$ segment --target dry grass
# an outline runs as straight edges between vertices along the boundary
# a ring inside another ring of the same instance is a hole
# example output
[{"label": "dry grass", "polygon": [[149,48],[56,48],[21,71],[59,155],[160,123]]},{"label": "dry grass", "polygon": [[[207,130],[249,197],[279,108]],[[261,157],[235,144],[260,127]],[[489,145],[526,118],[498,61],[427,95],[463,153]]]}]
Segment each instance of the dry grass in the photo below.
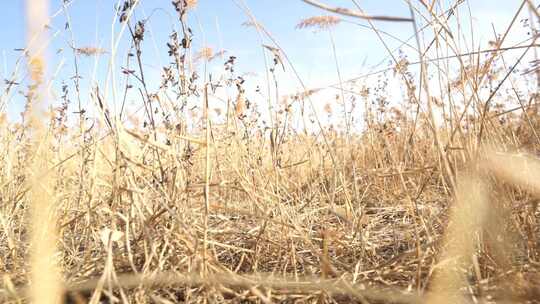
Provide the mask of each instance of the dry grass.
[{"label": "dry grass", "polygon": [[28,64],[32,83],[29,89],[29,102],[32,108],[30,115],[30,128],[32,133],[27,151],[28,156],[27,160],[28,164],[25,174],[28,179],[29,188],[28,197],[30,219],[26,222],[31,236],[30,241],[30,279],[31,289],[30,298],[33,303],[53,304],[60,302],[62,291],[60,268],[55,261],[56,251],[56,241],[58,237],[56,226],[56,213],[48,171],[49,167],[48,160],[51,153],[48,138],[49,134],[43,121],[47,119],[44,114],[49,98],[46,79],[46,61],[43,46],[47,41],[46,33],[43,29],[48,22],[48,1],[35,1],[30,5],[26,5],[28,52]]},{"label": "dry grass", "polygon": [[[52,302],[61,295],[66,303],[284,302],[331,303],[523,303],[540,299],[540,235],[538,202],[540,191],[538,87],[522,93],[519,85],[533,81],[536,75],[511,73],[515,67],[504,51],[530,51],[522,46],[505,46],[505,35],[486,52],[460,53],[448,12],[439,1],[413,3],[411,18],[399,17],[397,21],[421,22],[438,34],[432,41],[418,42],[420,60],[412,63],[404,54],[387,49],[393,64],[389,69],[400,81],[406,97],[399,105],[387,100],[387,81],[370,87],[360,80],[342,80],[337,59],[335,68],[340,78],[336,100],[320,109],[330,122],[325,125],[309,107],[324,88],[310,89],[304,86],[297,95],[268,96],[271,124],[262,123],[261,112],[252,99],[235,67],[236,56],[224,57],[224,77],[210,82],[207,77],[194,77],[194,69],[203,69],[224,54],[206,47],[197,52],[191,50],[192,34],[186,18],[198,1],[172,1],[182,30],[171,34],[167,46],[171,64],[163,68],[161,85],[153,92],[145,79],[143,43],[149,22],[134,19],[138,1],[124,1],[116,22],[129,33],[133,45],[122,75],[131,81],[125,88],[96,87],[90,92],[81,92],[79,69],[62,91],[44,127],[33,123],[45,64],[30,46],[23,56],[27,56],[34,85],[26,89],[27,108],[20,123],[0,120],[0,270],[3,274],[0,296],[2,302]],[[267,63],[269,92],[279,91],[281,70],[297,74],[286,53],[268,31],[253,18],[250,23],[271,45],[262,45],[275,60]],[[123,107],[116,114],[107,99],[137,90],[138,108]],[[303,19],[298,29],[315,26],[326,30],[348,17],[325,16]],[[75,67],[82,56],[105,56],[118,50],[76,46],[71,40]],[[392,17],[371,17],[361,11],[322,7],[368,20],[386,48],[386,39],[371,20],[393,21]],[[213,112],[210,100],[219,97],[218,84],[229,92],[225,109]],[[9,101],[15,88],[26,90],[15,76],[7,82],[0,102]],[[417,84],[431,77],[442,89]],[[481,86],[486,83],[499,92],[486,95]],[[115,62],[110,62],[110,78],[115,78]],[[90,97],[93,110],[79,101]],[[65,3],[63,12],[69,22],[69,8]],[[535,9],[524,2],[520,10]],[[303,121],[303,127],[294,127],[293,121]],[[354,128],[362,120],[364,129]],[[310,119],[318,127],[308,127]],[[536,36],[526,42],[535,44]]]}]

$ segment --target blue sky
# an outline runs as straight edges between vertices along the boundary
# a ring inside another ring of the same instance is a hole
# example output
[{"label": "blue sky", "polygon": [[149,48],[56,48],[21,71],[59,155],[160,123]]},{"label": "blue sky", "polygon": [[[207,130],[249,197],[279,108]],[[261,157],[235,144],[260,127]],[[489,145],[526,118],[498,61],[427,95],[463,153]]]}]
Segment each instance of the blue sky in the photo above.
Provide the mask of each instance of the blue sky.
[{"label": "blue sky", "polygon": [[[294,28],[302,18],[330,14],[297,0],[243,0],[253,14],[275,37],[292,61],[309,88],[338,82],[328,33],[305,29],[301,30]],[[194,47],[195,51],[206,45],[216,50],[223,49],[230,55],[238,57],[237,71],[264,75],[264,63],[258,35],[253,28],[241,25],[249,19],[238,5],[242,0],[199,0],[197,7],[190,15],[189,22],[195,33]],[[342,23],[333,29],[340,68],[345,79],[366,73],[388,55],[380,42],[372,31],[351,23]],[[169,0],[142,0],[135,14],[136,20],[152,15],[148,24],[150,31],[145,39],[143,61],[154,84],[158,85],[160,67],[168,63],[166,44],[171,28],[179,28],[176,15]],[[115,1],[107,0],[74,0],[69,7],[77,47],[98,46],[109,51]],[[13,69],[15,61],[20,54],[13,49],[25,47],[24,0],[5,0],[0,2],[0,8],[2,12],[0,38],[0,77],[6,79]],[[474,48],[488,48],[487,42],[493,38],[492,25],[498,33],[504,31],[521,1],[513,0],[490,1],[486,0],[470,0],[475,36]],[[49,53],[51,72],[60,66],[56,82],[68,81],[72,74],[72,57],[66,44],[70,35],[63,29],[67,17],[61,12],[51,22],[53,35]],[[375,14],[409,17],[409,8],[404,0],[365,0],[357,1],[368,14]],[[81,58],[82,74],[90,79],[96,67],[97,83],[104,81],[109,60],[106,55],[99,58]],[[376,22],[377,28],[388,32],[404,40],[414,33],[409,23],[394,23]],[[282,80],[283,93],[301,89],[290,73],[283,73]],[[354,4],[348,0],[324,0],[328,5],[354,8]],[[524,30],[517,27],[510,40],[517,41],[527,38]],[[122,63],[128,42],[126,33],[120,47],[118,59]],[[61,0],[52,0],[50,7],[51,15],[61,9]],[[387,37],[386,41],[392,49],[400,44],[396,41]],[[464,5],[460,11],[467,21],[468,8]],[[9,108],[19,110],[15,98]],[[469,23],[463,23],[464,34],[469,31]],[[352,21],[367,25],[365,21],[347,18]],[[254,79],[252,86],[259,84]],[[87,86],[91,86],[90,82],[83,82]],[[115,22],[116,34],[119,27]],[[267,39],[263,43],[272,44]],[[432,35],[427,31],[426,37]]]}]

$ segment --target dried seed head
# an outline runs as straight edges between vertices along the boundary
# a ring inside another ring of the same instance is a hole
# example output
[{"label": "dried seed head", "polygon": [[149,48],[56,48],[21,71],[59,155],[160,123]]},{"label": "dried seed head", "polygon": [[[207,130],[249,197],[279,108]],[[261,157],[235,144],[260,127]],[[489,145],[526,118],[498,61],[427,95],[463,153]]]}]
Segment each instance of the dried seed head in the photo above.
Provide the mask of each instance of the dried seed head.
[{"label": "dried seed head", "polygon": [[315,27],[321,30],[328,29],[340,23],[341,22],[341,18],[334,16],[326,15],[328,16],[317,16],[304,19],[302,19],[300,23],[298,23],[296,27],[297,29],[301,29]]},{"label": "dried seed head", "polygon": [[209,61],[214,58],[214,53],[212,48],[208,47],[203,47],[196,55],[194,60],[197,61],[203,59],[206,61]]},{"label": "dried seed head", "polygon": [[104,49],[95,47],[83,47],[81,48],[76,48],[75,51],[77,54],[87,56],[91,56],[98,55],[106,53],[106,52]]},{"label": "dried seed head", "polygon": [[332,107],[330,103],[326,103],[324,107],[324,111],[329,115],[333,114],[332,113]]},{"label": "dried seed head", "polygon": [[185,0],[186,6],[188,9],[192,9],[195,8],[198,2],[198,0]]},{"label": "dried seed head", "polygon": [[29,64],[31,71],[31,77],[33,81],[39,84],[42,83],[43,79],[44,69],[44,63],[42,59],[38,57],[33,57],[32,59],[31,57]]},{"label": "dried seed head", "polygon": [[238,117],[242,116],[245,110],[246,106],[246,101],[243,92],[239,92],[237,96],[236,101],[235,112]]}]

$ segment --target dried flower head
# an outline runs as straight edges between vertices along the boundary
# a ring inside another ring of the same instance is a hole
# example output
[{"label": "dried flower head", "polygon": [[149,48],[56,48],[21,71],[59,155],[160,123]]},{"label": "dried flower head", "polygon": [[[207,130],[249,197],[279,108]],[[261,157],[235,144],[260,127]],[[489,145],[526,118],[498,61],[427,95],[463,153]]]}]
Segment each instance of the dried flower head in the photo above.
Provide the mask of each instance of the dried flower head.
[{"label": "dried flower head", "polygon": [[91,56],[98,55],[106,53],[106,52],[104,49],[95,47],[84,47],[80,48],[75,48],[75,52],[80,55],[89,56],[87,57]]},{"label": "dried flower head", "polygon": [[288,97],[294,100],[294,101],[303,100],[306,98],[311,96],[316,93],[320,91],[319,87],[315,89],[310,89],[305,91],[290,95]]},{"label": "dried flower head", "polygon": [[202,59],[209,61],[213,58],[214,54],[213,49],[209,47],[203,47],[195,56],[194,61],[198,61]]},{"label": "dried flower head", "polygon": [[394,76],[399,75],[405,74],[405,73],[407,70],[410,63],[409,62],[406,58],[401,58],[393,68]]},{"label": "dried flower head", "polygon": [[326,103],[324,107],[324,111],[329,115],[333,114],[332,113],[332,107],[330,103]]},{"label": "dried flower head", "polygon": [[185,0],[186,7],[189,9],[195,8],[198,2],[198,0]]},{"label": "dried flower head", "polygon": [[240,117],[244,114],[246,107],[246,102],[244,94],[241,90],[238,94],[236,99],[235,112],[238,117]]},{"label": "dried flower head", "polygon": [[304,19],[301,20],[296,26],[297,29],[301,29],[315,27],[321,30],[329,29],[330,28],[340,23],[342,19],[340,17],[327,15],[325,16],[317,16]]},{"label": "dried flower head", "polygon": [[306,98],[320,91],[320,89],[318,88],[316,89],[310,89],[303,92],[299,94],[298,95],[301,100],[302,99]]},{"label": "dried flower head", "polygon": [[29,64],[31,71],[31,77],[33,81],[39,84],[41,84],[43,80],[44,70],[44,64],[43,60],[39,57],[34,57],[30,59]]}]

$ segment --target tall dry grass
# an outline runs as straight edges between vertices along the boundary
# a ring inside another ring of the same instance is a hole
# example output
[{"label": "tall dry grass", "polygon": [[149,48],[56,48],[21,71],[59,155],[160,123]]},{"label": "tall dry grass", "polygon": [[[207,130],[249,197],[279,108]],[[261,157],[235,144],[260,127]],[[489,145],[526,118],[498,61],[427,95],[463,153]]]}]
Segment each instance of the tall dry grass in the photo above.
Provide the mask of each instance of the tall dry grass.
[{"label": "tall dry grass", "polygon": [[[65,1],[56,16],[65,17],[71,53],[74,74],[54,98],[48,94],[54,88],[45,67],[44,39],[47,9],[33,1],[28,7],[28,45],[21,57],[29,62],[32,85],[26,89],[17,70],[7,82],[0,100],[4,106],[18,89],[26,93],[26,110],[17,124],[4,117],[0,134],[0,225],[0,269],[4,275],[0,295],[3,302],[92,303],[258,302],[361,303],[529,303],[540,299],[538,183],[540,140],[537,134],[540,119],[537,106],[538,86],[524,91],[538,69],[534,62],[527,73],[515,74],[520,62],[536,45],[536,33],[519,45],[508,45],[505,40],[527,9],[535,19],[539,13],[530,1],[522,1],[503,34],[486,49],[461,51],[457,24],[468,21],[459,14],[467,2],[410,2],[410,16],[369,16],[355,0],[347,10],[310,0],[305,2],[338,15],[313,17],[298,21],[298,30],[317,26],[319,35],[327,34],[339,83],[330,87],[308,88],[276,37],[260,24],[243,1],[234,1],[246,14],[248,29],[257,31],[265,56],[267,114],[262,113],[236,66],[237,57],[207,47],[193,51],[191,42],[197,38],[187,22],[198,1],[173,1],[169,11],[177,16],[178,30],[171,33],[166,46],[171,64],[164,66],[159,87],[147,82],[145,43],[150,43],[151,20],[136,19],[139,1],[121,1],[113,27],[118,28],[110,48],[77,45],[71,27],[70,5],[78,4]],[[334,34],[342,23],[372,30],[388,54],[391,66],[369,74],[382,77],[374,88],[361,78],[343,79]],[[82,91],[81,56],[109,56],[107,84],[97,84],[88,92]],[[380,21],[405,22],[416,33],[406,41],[377,28]],[[389,101],[387,71],[400,81],[405,96],[399,105]],[[283,72],[298,78],[300,93],[279,96]],[[122,34],[129,36],[131,45],[123,70],[115,60]],[[324,104],[324,117],[317,115],[320,92],[337,89],[336,100]],[[205,72],[212,61],[223,60],[223,77],[215,80]],[[398,39],[401,45],[414,49],[415,62],[409,59],[410,54],[391,49],[388,41]],[[125,102],[134,90],[139,101],[134,109]],[[211,108],[221,98],[225,108]],[[122,88],[119,74],[127,81]],[[351,18],[366,20],[364,25]]]},{"label": "tall dry grass", "polygon": [[45,29],[49,22],[48,10],[48,1],[44,0],[26,2],[27,37],[28,45],[26,50],[27,54],[28,66],[31,82],[28,93],[28,106],[30,107],[28,132],[30,132],[30,140],[26,149],[27,157],[27,173],[29,188],[28,195],[29,211],[27,223],[30,234],[30,292],[29,297],[31,302],[47,304],[60,303],[62,296],[61,269],[57,263],[58,255],[56,245],[57,239],[56,214],[52,184],[54,179],[49,176],[49,161],[51,152],[48,139],[52,131],[43,123],[46,118],[45,110],[47,109],[49,99],[46,58],[48,38]]}]

